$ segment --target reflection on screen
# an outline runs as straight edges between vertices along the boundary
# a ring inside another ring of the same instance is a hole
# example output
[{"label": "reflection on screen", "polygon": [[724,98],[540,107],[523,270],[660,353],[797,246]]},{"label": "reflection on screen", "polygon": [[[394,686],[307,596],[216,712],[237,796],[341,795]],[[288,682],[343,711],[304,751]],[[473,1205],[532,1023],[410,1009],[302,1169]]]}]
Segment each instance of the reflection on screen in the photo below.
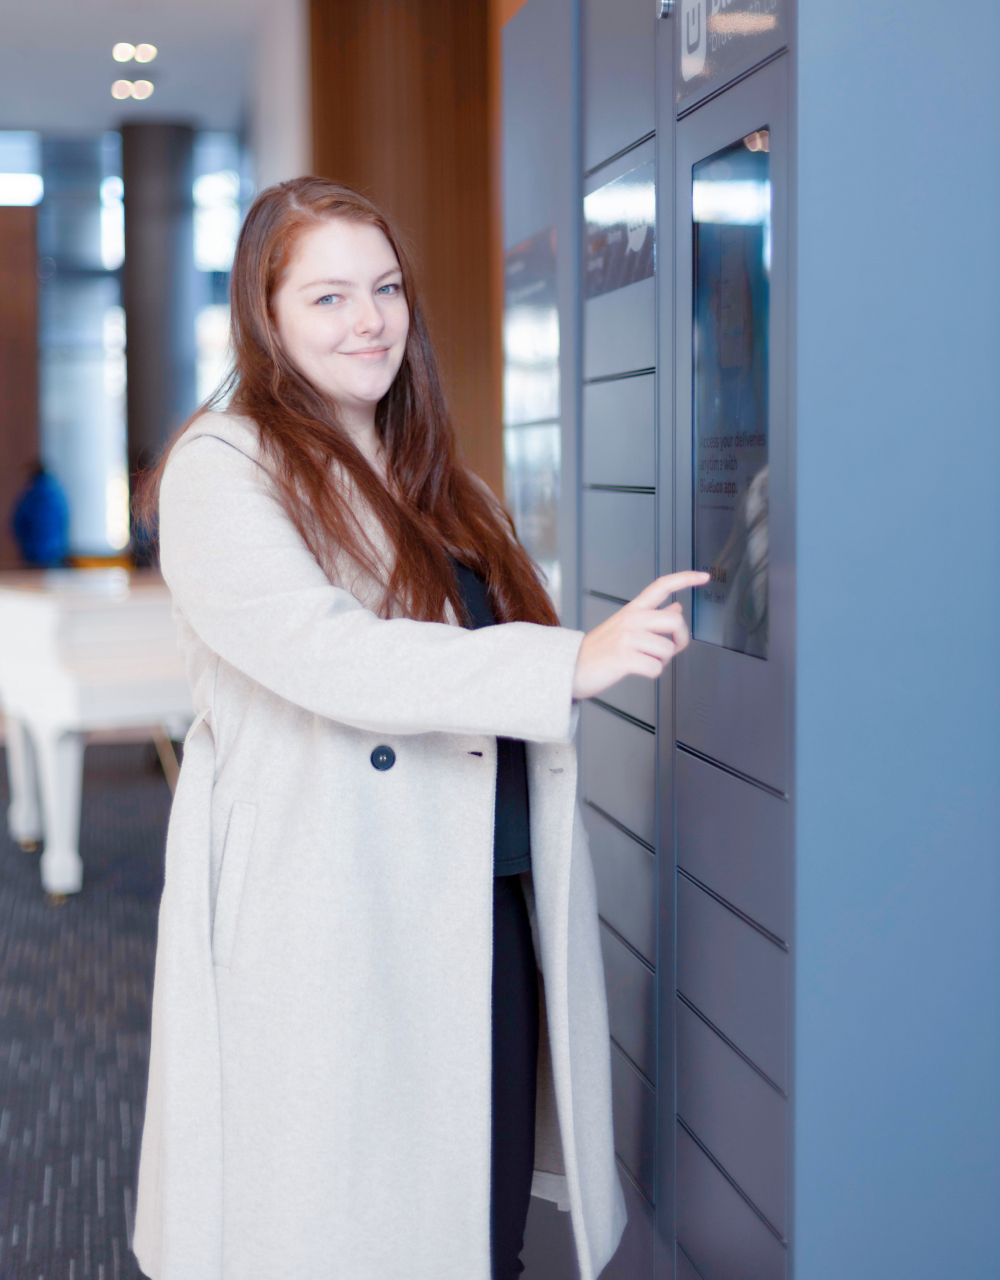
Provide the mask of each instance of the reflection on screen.
[{"label": "reflection on screen", "polygon": [[711,582],[694,594],[693,637],[763,659],[768,653],[768,383],[769,277],[771,262],[771,187],[769,165],[769,130],[763,128],[693,166],[693,524],[694,566],[711,574]]}]

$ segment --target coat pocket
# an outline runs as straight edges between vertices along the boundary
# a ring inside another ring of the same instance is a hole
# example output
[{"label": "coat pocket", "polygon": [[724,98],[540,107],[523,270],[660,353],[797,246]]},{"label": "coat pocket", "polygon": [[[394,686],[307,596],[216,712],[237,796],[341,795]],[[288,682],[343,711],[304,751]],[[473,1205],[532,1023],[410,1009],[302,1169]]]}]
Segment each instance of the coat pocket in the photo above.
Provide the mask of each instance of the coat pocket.
[{"label": "coat pocket", "polygon": [[236,800],[231,811],[223,851],[223,858],[215,910],[212,945],[213,961],[216,966],[227,967],[231,965],[245,878],[250,856],[256,817],[256,804]]}]

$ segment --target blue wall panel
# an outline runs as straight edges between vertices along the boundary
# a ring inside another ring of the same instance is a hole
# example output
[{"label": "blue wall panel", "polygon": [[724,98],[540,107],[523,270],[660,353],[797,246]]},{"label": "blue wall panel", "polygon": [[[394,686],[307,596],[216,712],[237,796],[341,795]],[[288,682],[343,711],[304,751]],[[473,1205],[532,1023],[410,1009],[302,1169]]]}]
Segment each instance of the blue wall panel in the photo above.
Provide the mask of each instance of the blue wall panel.
[{"label": "blue wall panel", "polygon": [[937,2],[802,1],[799,6],[798,534],[797,807],[796,1275],[804,1280],[995,1279],[1000,1265],[1000,747],[1000,234],[1000,12],[995,5],[943,7]]}]

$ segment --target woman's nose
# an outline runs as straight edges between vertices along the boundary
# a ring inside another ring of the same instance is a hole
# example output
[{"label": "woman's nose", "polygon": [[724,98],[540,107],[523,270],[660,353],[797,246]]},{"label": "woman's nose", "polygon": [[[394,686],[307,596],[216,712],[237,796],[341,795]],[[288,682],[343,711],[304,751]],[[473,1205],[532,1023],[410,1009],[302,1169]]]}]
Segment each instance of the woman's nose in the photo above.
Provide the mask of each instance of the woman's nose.
[{"label": "woman's nose", "polygon": [[355,324],[355,331],[360,334],[378,334],[384,327],[384,319],[374,300],[370,298],[360,303],[358,315]]}]

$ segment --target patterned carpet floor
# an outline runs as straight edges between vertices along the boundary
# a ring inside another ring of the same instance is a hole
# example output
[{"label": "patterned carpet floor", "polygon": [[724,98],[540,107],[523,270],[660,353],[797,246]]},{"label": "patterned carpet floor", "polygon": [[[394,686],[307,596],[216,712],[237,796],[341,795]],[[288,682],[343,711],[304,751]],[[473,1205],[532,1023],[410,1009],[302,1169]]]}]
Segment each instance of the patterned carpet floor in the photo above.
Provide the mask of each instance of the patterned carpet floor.
[{"label": "patterned carpet floor", "polygon": [[157,907],[162,886],[163,851],[170,796],[152,745],[89,745],[85,757],[80,849],[85,865],[85,889],[59,906],[50,905],[40,887],[37,854],[24,852],[6,833],[7,775],[0,751],[0,1279],[18,1280],[133,1280],[141,1276],[130,1250],[147,1066]]}]

